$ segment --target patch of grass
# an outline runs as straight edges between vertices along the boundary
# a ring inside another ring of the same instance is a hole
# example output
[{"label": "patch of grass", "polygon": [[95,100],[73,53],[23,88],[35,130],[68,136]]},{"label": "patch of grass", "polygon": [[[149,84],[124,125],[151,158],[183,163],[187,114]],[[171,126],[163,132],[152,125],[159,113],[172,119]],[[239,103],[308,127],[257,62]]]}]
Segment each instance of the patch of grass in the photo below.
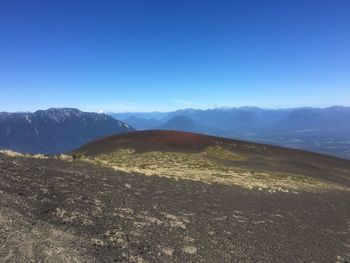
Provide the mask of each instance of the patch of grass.
[{"label": "patch of grass", "polygon": [[226,160],[242,160],[244,157],[236,155],[230,151],[217,146],[213,147],[209,147],[205,152],[201,153],[151,152],[139,153],[129,149],[119,150],[110,154],[106,154],[93,158],[87,158],[83,157],[82,159],[96,164],[110,167],[116,170],[141,173],[147,175],[154,175],[173,178],[188,179],[210,183],[215,182],[230,185],[235,185],[250,189],[254,188],[265,189],[271,189],[274,191],[286,191],[286,189],[295,190],[317,190],[331,188],[335,186],[300,175],[293,175],[278,173],[266,173],[253,171],[232,165],[223,165],[215,159]]},{"label": "patch of grass", "polygon": [[25,158],[42,159],[47,159],[48,157],[43,154],[35,154],[21,153],[10,150],[0,150],[0,153],[5,155],[9,157],[21,157]]},{"label": "patch of grass", "polygon": [[211,146],[207,148],[204,152],[204,154],[209,156],[225,160],[243,160],[247,159],[243,156],[233,153],[234,152],[226,148],[217,145],[215,146]]}]

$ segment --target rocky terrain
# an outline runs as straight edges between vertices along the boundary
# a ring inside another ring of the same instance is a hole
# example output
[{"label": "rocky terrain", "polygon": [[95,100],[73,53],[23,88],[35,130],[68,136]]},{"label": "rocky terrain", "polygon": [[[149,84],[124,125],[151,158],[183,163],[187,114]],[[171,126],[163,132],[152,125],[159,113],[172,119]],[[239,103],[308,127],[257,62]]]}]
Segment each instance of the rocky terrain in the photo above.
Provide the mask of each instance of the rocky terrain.
[{"label": "rocky terrain", "polygon": [[155,130],[148,130],[121,134],[103,138],[87,144],[71,153],[75,156],[119,170],[131,172],[137,172],[148,175],[154,175],[208,182],[216,182],[248,188],[268,189],[272,191],[289,191],[327,189],[348,189],[350,185],[350,161],[319,154],[273,146],[186,132]]},{"label": "rocky terrain", "polygon": [[[55,156],[27,155],[4,151],[0,153],[0,262],[344,262],[350,262],[350,222],[349,161],[317,155],[314,160],[321,159],[328,168],[323,174],[309,174],[309,167],[305,166],[305,177],[313,180],[304,183],[299,181],[296,188],[286,185],[280,190],[273,187],[286,179],[274,176],[268,179],[265,187],[239,185],[238,181],[231,183],[174,176],[143,175],[134,171],[123,171],[96,159],[98,148],[93,156],[85,157],[76,154]],[[210,138],[203,137],[200,145],[197,135],[187,134],[178,137],[177,145],[187,137],[188,142],[197,142],[185,144],[186,153],[199,154],[206,143],[210,143]],[[267,171],[257,160],[255,169],[251,160],[249,169],[243,165],[244,171]],[[161,145],[170,145],[161,135],[151,152]],[[135,153],[128,153],[130,165],[139,159],[132,158]],[[267,158],[272,158],[273,149],[266,148]],[[312,154],[305,153],[304,162],[310,161]],[[145,135],[138,134],[139,141],[146,143]],[[180,146],[177,151],[167,152],[180,154],[184,152]],[[270,163],[283,168],[282,161]],[[251,156],[256,156],[256,152],[250,148]],[[317,187],[303,187],[313,183]],[[237,151],[238,156],[242,156],[243,151]],[[141,153],[139,148],[136,154]]]}]

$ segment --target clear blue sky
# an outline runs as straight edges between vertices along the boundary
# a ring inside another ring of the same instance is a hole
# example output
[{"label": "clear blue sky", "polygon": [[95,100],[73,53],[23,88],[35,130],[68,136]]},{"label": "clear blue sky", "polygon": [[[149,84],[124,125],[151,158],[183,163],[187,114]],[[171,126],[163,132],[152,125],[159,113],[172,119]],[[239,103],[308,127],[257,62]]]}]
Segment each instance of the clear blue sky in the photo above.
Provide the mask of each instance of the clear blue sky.
[{"label": "clear blue sky", "polygon": [[91,111],[131,111],[170,110],[189,107],[200,108],[252,105],[264,107],[276,107],[350,105],[350,0],[278,0],[274,1],[254,0],[229,1],[181,0],[121,0],[105,1],[1,0],[0,5],[0,111],[30,111],[52,107],[76,107]]}]

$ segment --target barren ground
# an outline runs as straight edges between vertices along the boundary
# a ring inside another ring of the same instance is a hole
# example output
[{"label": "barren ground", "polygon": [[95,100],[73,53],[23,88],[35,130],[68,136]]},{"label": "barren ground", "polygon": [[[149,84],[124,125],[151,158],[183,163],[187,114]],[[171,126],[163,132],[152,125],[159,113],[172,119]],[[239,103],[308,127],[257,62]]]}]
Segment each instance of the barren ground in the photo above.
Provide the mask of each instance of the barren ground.
[{"label": "barren ground", "polygon": [[235,185],[229,185],[155,176],[146,176],[135,173],[127,173],[79,160],[67,161],[56,158],[35,158],[0,154],[0,262],[350,262],[350,191],[335,188],[328,188],[321,191],[309,191],[301,189],[295,193],[291,191],[287,192],[249,189]]}]

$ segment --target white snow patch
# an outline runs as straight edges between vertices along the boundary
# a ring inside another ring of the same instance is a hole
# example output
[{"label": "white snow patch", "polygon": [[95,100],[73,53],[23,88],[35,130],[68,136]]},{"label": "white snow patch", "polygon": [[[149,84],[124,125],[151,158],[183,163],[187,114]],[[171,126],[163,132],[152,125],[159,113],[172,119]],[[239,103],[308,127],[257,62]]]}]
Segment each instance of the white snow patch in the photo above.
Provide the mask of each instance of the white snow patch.
[{"label": "white snow patch", "polygon": [[28,123],[31,124],[32,120],[30,119],[29,115],[25,115],[25,118]]}]

